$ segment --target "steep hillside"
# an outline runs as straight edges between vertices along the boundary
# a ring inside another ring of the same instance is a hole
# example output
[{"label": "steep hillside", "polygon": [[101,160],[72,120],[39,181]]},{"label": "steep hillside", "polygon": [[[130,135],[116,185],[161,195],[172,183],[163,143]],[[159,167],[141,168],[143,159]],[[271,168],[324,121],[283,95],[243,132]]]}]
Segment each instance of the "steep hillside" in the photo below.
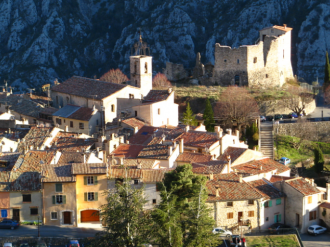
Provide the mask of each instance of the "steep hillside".
[{"label": "steep hillside", "polygon": [[119,67],[128,73],[128,63],[131,47],[138,37],[138,29],[142,27],[143,37],[150,45],[154,59],[154,71],[161,71],[167,61],[182,63],[187,67],[194,64],[196,52],[201,52],[203,62],[213,61],[214,43],[235,46],[254,43],[258,37],[258,30],[274,24],[281,25],[285,23],[294,28],[293,34],[292,57],[295,73],[309,81],[323,77],[324,54],[330,43],[330,2],[325,0],[132,0],[2,0],[0,4],[0,84],[5,79],[18,90],[27,87],[36,87],[41,84],[52,82],[56,77],[61,81],[73,75],[78,75],[90,77],[99,76],[109,69]]}]

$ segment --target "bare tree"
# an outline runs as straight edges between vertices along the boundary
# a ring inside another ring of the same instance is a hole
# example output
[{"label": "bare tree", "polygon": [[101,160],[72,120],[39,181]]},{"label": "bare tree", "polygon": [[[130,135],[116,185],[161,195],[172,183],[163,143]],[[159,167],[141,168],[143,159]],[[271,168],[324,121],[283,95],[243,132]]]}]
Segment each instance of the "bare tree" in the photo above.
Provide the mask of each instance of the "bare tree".
[{"label": "bare tree", "polygon": [[166,76],[165,74],[159,73],[153,78],[153,88],[167,88],[172,87],[171,83],[170,82]]},{"label": "bare tree", "polygon": [[112,69],[105,73],[100,79],[102,81],[110,82],[120,84],[129,80],[127,76],[119,69],[118,68],[116,69]]},{"label": "bare tree", "polygon": [[305,89],[299,86],[287,86],[286,90],[288,94],[281,100],[279,104],[284,107],[290,109],[292,112],[296,113],[298,117],[305,111],[307,104],[311,103],[313,100],[313,94],[308,91]]},{"label": "bare tree", "polygon": [[243,124],[248,124],[259,116],[259,109],[258,105],[256,101],[248,91],[247,89],[242,87],[230,86],[225,89],[221,95],[220,100],[215,104],[214,109],[214,118],[224,121],[227,126],[232,126],[236,123],[239,129],[240,129]]},{"label": "bare tree", "polygon": [[330,85],[324,89],[324,102],[325,104],[329,104],[330,102]]}]

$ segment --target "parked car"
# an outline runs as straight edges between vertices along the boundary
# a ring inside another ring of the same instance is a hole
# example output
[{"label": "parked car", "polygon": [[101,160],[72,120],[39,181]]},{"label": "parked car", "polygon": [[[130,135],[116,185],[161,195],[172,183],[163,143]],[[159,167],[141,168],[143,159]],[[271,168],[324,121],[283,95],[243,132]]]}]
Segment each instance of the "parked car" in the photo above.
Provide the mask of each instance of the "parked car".
[{"label": "parked car", "polygon": [[232,235],[232,238],[230,244],[232,246],[242,246],[242,240],[240,236],[238,235]]},{"label": "parked car", "polygon": [[279,163],[286,165],[290,164],[291,160],[289,158],[283,157],[279,160]]},{"label": "parked car", "polygon": [[20,225],[17,221],[13,220],[9,220],[5,219],[6,220],[2,220],[0,223],[0,228],[5,228],[14,230],[15,229]]},{"label": "parked car", "polygon": [[37,243],[36,247],[47,247],[47,245],[44,241],[40,240],[37,242]]},{"label": "parked car", "polygon": [[295,113],[293,112],[288,115],[292,118],[297,118],[299,116]]},{"label": "parked car", "polygon": [[80,245],[78,241],[79,240],[70,240],[69,247],[80,247]]},{"label": "parked car", "polygon": [[272,121],[274,117],[270,115],[271,116],[266,116],[266,120],[268,121]]},{"label": "parked car", "polygon": [[283,119],[283,115],[281,114],[276,114],[275,116],[275,120],[279,120]]},{"label": "parked car", "polygon": [[308,228],[308,233],[311,234],[315,235],[315,236],[319,234],[324,233],[327,229],[327,228],[317,225],[313,225]]},{"label": "parked car", "polygon": [[4,243],[3,247],[13,247],[12,243]]},{"label": "parked car", "polygon": [[20,247],[29,247],[29,245],[27,241],[25,240],[23,240],[19,246]]},{"label": "parked car", "polygon": [[276,223],[272,225],[268,228],[270,234],[278,234],[280,233],[280,229],[290,228],[290,227],[284,224],[280,223]]},{"label": "parked car", "polygon": [[224,237],[230,237],[232,234],[232,232],[227,230],[222,229],[221,227],[216,227],[218,228],[214,228],[212,232],[215,234],[219,234],[219,236]]},{"label": "parked car", "polygon": [[260,120],[261,122],[265,122],[266,121],[266,117],[264,116],[260,116]]}]

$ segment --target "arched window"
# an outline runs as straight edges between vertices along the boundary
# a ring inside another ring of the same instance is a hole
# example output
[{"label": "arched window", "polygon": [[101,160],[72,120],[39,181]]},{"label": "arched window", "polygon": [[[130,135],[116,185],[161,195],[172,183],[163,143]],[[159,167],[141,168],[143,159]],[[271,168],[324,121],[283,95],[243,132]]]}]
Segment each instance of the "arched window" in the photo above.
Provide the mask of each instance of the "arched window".
[{"label": "arched window", "polygon": [[134,67],[134,73],[137,74],[137,62],[135,60]]},{"label": "arched window", "polygon": [[145,62],[145,73],[148,73],[148,64],[149,63]]}]

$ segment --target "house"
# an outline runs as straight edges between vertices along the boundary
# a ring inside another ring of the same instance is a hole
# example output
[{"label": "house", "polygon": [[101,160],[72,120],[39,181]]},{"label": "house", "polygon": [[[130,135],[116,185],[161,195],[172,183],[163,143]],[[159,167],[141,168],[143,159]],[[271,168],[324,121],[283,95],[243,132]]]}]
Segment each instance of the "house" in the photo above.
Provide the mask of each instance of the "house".
[{"label": "house", "polygon": [[180,153],[175,162],[176,162],[176,166],[180,165],[198,163],[202,163],[211,161],[213,158],[213,156],[208,154],[197,153],[189,152],[182,152],[184,153]]},{"label": "house", "polygon": [[210,180],[206,183],[209,193],[207,203],[213,210],[214,214],[215,225],[230,229],[242,224],[250,224],[253,230],[260,227],[260,221],[257,219],[260,214],[261,200],[264,196],[250,185],[244,181],[241,175],[240,176],[233,173],[226,174],[210,175]]},{"label": "house", "polygon": [[127,128],[132,130],[135,135],[142,127],[146,125],[146,123],[136,118],[132,117],[132,118],[125,119],[121,121],[121,125],[123,128]]},{"label": "house", "polygon": [[313,179],[310,179],[299,177],[291,179],[277,182],[273,183],[276,188],[282,191],[286,194],[285,207],[285,223],[292,227],[297,227],[301,233],[306,233],[308,228],[310,225],[319,224],[320,212],[319,207],[323,200],[324,193],[317,189]]},{"label": "house", "polygon": [[0,137],[0,152],[8,152],[13,153],[11,152],[16,152],[18,144],[19,143],[13,140],[9,139],[8,139],[5,137]]},{"label": "house", "polygon": [[218,159],[218,160],[223,161],[227,161],[227,160],[230,155],[231,161],[231,165],[233,168],[233,166],[248,162],[253,160],[262,158],[263,156],[264,155],[260,152],[249,149],[247,148],[230,146],[226,148],[224,152]]},{"label": "house", "polygon": [[93,133],[98,132],[98,130],[101,125],[101,116],[99,111],[95,107],[91,108],[84,107],[68,104],[51,115],[53,116],[53,121],[57,127],[67,132],[83,133],[88,135],[92,135]]},{"label": "house", "polygon": [[2,171],[0,171],[0,220],[2,220],[4,218],[12,218],[12,211],[10,205],[10,181],[9,183],[10,176],[10,172]]},{"label": "house", "polygon": [[272,224],[277,223],[284,223],[285,221],[284,216],[285,218],[285,194],[275,187],[273,186],[271,182],[266,179],[261,179],[253,181],[247,183],[257,190],[264,197],[261,199],[260,220],[260,229],[268,229]]},{"label": "house", "polygon": [[63,152],[65,151],[68,152],[89,152],[89,151],[94,149],[96,141],[95,139],[87,138],[80,137],[81,135],[71,132],[59,132],[55,135],[56,136],[52,135],[53,137],[48,145],[50,150],[55,150]]},{"label": "house", "polygon": [[59,164],[55,165],[49,164],[45,164],[42,171],[43,201],[43,205],[44,209],[43,214],[43,223],[46,225],[62,226],[63,225],[73,226],[77,226],[76,195],[76,177],[71,174],[72,164]]},{"label": "house", "polygon": [[134,113],[135,117],[141,118],[148,124],[152,126],[159,127],[165,125],[178,126],[178,104],[174,104],[174,92],[171,87],[167,90],[151,90],[148,94],[144,99],[142,105],[133,106],[132,109]]},{"label": "house", "polygon": [[108,182],[106,173],[107,171],[106,164],[102,163],[90,164],[83,163],[83,164],[78,163],[74,163],[72,166],[72,175],[76,175],[76,205],[77,219],[76,217],[78,227],[85,227],[92,223],[95,226],[101,226],[101,221],[100,212],[102,205],[107,204],[107,197],[103,194],[108,188]]},{"label": "house", "polygon": [[330,225],[330,216],[329,218],[330,212],[330,183],[327,183],[326,186],[326,191],[325,196],[326,194],[326,199],[320,206],[320,214],[319,218],[325,223],[328,229],[329,229]]},{"label": "house", "polygon": [[203,175],[209,176],[213,174],[226,174],[228,170],[228,162],[226,162],[215,160],[209,160],[211,161],[200,163],[193,163],[192,165],[192,169],[193,173]]}]

